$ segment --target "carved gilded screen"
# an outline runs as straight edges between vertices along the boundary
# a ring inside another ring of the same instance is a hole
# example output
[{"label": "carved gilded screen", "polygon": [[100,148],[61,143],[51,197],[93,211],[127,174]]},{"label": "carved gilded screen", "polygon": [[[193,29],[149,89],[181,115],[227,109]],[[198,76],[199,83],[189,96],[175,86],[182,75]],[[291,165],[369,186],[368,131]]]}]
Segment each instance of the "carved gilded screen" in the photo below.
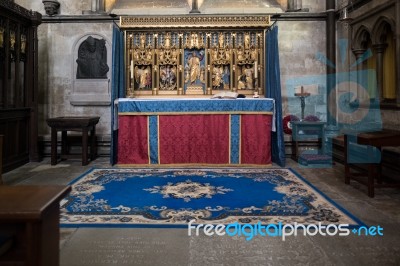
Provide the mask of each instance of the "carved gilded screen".
[{"label": "carved gilded screen", "polygon": [[164,17],[152,18],[145,20],[140,18],[122,17],[120,24],[125,29],[126,57],[127,96],[134,97],[157,95],[211,95],[223,91],[232,91],[251,96],[255,91],[262,95],[265,81],[262,74],[264,70],[264,39],[265,31],[269,25],[269,17],[261,16],[235,17],[185,17]]}]

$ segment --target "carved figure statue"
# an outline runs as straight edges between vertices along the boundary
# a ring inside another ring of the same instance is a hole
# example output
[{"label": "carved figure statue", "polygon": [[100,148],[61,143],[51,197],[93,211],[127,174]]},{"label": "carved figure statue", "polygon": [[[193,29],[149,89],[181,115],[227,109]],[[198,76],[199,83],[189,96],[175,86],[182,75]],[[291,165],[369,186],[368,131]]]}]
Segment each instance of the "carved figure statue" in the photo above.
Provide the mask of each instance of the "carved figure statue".
[{"label": "carved figure statue", "polygon": [[220,33],[219,36],[218,40],[219,44],[219,48],[223,48],[224,46],[224,37],[223,33]]},{"label": "carved figure statue", "polygon": [[140,37],[140,48],[145,48],[146,40],[146,36],[143,34],[141,34]]},{"label": "carved figure statue", "polygon": [[84,41],[83,41],[78,50],[78,58],[76,61],[78,65],[76,77],[78,79],[100,79],[107,78],[107,74],[109,70],[109,66],[107,64],[107,52],[104,39],[97,39],[90,36]]},{"label": "carved figure statue", "polygon": [[225,65],[224,68],[222,75],[223,83],[224,83],[224,87],[225,89],[229,88],[230,82],[230,71],[228,65]]},{"label": "carved figure statue", "polygon": [[0,46],[1,48],[4,47],[4,33],[5,29],[2,27],[0,27]]},{"label": "carved figure statue", "polygon": [[26,50],[26,36],[22,34],[21,37],[21,48],[20,46],[21,53],[25,54]]},{"label": "carved figure statue", "polygon": [[196,80],[200,78],[200,62],[201,60],[195,51],[194,50],[190,58],[188,59],[188,63],[190,71],[190,83],[193,84],[194,84]]},{"label": "carved figure statue", "polygon": [[250,47],[250,36],[249,34],[245,34],[244,39],[244,47],[245,49],[249,49]]},{"label": "carved figure statue", "polygon": [[245,73],[246,79],[246,89],[253,89],[253,76],[254,72],[253,68],[249,65],[246,65],[246,66],[243,71],[244,75]]},{"label": "carved figure statue", "polygon": [[14,31],[10,31],[10,50],[14,51],[15,47],[16,40],[16,36]]},{"label": "carved figure statue", "polygon": [[213,75],[212,84],[214,88],[221,89],[221,84],[223,84],[222,73],[222,67],[220,66],[215,66],[213,69]]}]

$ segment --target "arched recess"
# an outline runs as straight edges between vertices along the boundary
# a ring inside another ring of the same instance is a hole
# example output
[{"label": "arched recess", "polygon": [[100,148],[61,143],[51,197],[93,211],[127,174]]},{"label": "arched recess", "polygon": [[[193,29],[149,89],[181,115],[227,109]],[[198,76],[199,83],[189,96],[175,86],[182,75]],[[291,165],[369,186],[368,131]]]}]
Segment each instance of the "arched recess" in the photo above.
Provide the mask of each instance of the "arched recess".
[{"label": "arched recess", "polygon": [[356,29],[353,40],[352,41],[353,46],[353,50],[360,49],[365,49],[365,51],[368,47],[368,42],[370,41],[371,37],[371,30],[366,27],[365,25],[361,25],[358,29]]},{"label": "arched recess", "polygon": [[374,44],[380,44],[385,42],[386,40],[386,35],[388,34],[388,30],[393,32],[395,28],[395,22],[391,19],[385,16],[380,16],[376,21],[372,30],[372,39]]},{"label": "arched recess", "polygon": [[[111,42],[107,37],[103,35],[98,33],[91,32],[79,36],[72,47],[71,53],[74,57],[71,57],[72,61],[72,68],[73,78],[72,76],[73,84],[73,91],[71,95],[70,102],[72,105],[79,106],[89,106],[110,105],[111,99],[110,88],[112,56]],[[77,79],[77,71],[78,65],[77,63],[79,48],[90,36],[97,41],[100,40],[104,40],[104,43],[107,55],[107,64],[109,69],[106,75],[106,78],[93,78]]]},{"label": "arched recess", "polygon": [[378,58],[381,62],[379,72],[377,72],[382,74],[381,78],[380,93],[382,102],[395,102],[396,98],[396,54],[395,31],[395,25],[394,21],[387,17],[383,16],[376,21],[373,30],[373,40],[377,48]]},{"label": "arched recess", "polygon": [[357,74],[358,84],[366,84],[365,89],[358,89],[357,96],[360,101],[364,101],[374,99],[378,96],[377,88],[376,69],[376,59],[375,52],[373,48],[372,35],[370,29],[364,25],[361,25],[355,32],[354,39],[352,40],[353,46],[352,50],[356,58]]}]

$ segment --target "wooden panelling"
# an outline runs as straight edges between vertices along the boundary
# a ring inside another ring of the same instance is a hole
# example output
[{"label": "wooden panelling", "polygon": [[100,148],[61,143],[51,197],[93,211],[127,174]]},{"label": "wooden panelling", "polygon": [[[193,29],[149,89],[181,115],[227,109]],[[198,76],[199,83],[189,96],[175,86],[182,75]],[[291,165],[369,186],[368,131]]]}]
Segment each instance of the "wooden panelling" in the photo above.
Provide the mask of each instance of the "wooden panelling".
[{"label": "wooden panelling", "polygon": [[4,0],[0,2],[0,134],[4,135],[3,156],[3,172],[8,171],[28,162],[29,160],[33,161],[38,159],[37,148],[38,144],[37,121],[37,70],[38,66],[37,51],[37,27],[41,22],[41,14],[36,12],[29,11],[14,3],[14,1]]}]

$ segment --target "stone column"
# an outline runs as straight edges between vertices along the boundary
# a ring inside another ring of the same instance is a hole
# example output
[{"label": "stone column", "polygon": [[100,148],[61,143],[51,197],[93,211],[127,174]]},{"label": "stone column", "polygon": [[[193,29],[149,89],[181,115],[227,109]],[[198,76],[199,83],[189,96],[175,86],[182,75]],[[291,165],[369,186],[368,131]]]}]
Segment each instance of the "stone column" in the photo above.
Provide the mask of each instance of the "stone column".
[{"label": "stone column", "polygon": [[302,9],[302,0],[288,0],[287,3],[287,11],[289,12],[294,11],[298,11]]},{"label": "stone column", "polygon": [[383,99],[383,57],[385,49],[387,45],[385,44],[375,44],[377,45],[373,45],[374,50],[376,53],[376,60],[377,80],[377,87],[381,102]]},{"label": "stone column", "polygon": [[97,14],[104,15],[105,13],[105,0],[91,0],[91,8],[90,10],[86,10],[81,13],[85,14]]},{"label": "stone column", "polygon": [[194,14],[192,13],[197,14],[201,12],[198,10],[198,1],[196,0],[192,0],[192,8],[190,12],[188,13]]},{"label": "stone column", "polygon": [[[357,64],[357,84],[363,84],[362,81],[364,77],[361,74],[363,69],[363,65],[360,63],[361,64]],[[353,54],[355,55],[356,59],[357,60],[362,57],[365,52],[366,52],[366,49],[352,49]],[[365,98],[365,91],[363,90],[361,91],[358,87],[357,90],[357,98],[360,99],[360,100]]]},{"label": "stone column", "polygon": [[92,0],[91,5],[91,10],[92,12],[96,12],[97,10],[97,0]]},{"label": "stone column", "polygon": [[[326,51],[327,59],[331,61],[335,66],[336,62],[336,20],[335,1],[330,0],[326,0],[326,11],[327,15],[326,24]],[[336,71],[335,67],[327,65],[327,69],[326,73],[327,77],[326,83],[327,89],[327,107],[328,111],[327,122],[328,126],[336,126],[337,111],[336,104],[336,92],[331,93],[331,91],[335,89],[336,85]]]}]

